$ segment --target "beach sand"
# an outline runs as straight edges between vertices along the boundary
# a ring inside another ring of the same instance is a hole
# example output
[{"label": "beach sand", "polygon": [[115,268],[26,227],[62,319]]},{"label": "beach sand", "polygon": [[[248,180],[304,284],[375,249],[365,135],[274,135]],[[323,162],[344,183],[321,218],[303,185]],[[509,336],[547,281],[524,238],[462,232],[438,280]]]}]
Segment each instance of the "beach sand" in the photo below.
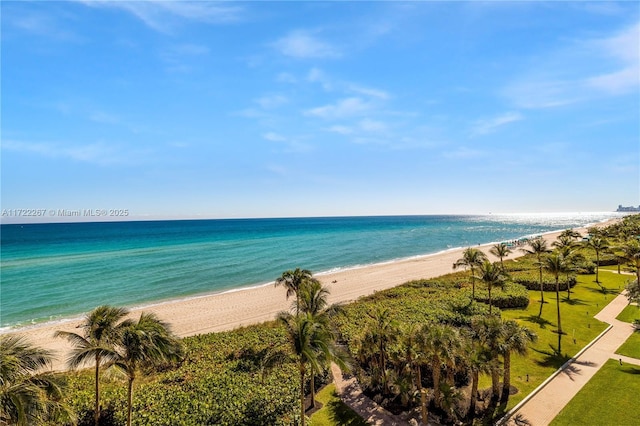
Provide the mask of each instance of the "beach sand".
[{"label": "beach sand", "polygon": [[[292,301],[285,298],[286,290],[272,284],[259,287],[168,302],[130,311],[132,316],[139,315],[142,311],[155,313],[163,320],[169,323],[176,334],[183,337],[233,329],[274,319],[278,312],[289,309]],[[362,296],[399,285],[411,280],[432,278],[452,272],[452,264],[462,256],[463,249],[455,249],[449,251],[408,259],[327,273],[315,276],[331,291],[329,303],[353,301]],[[18,330],[9,334],[20,334],[35,344],[53,351],[57,358],[52,367],[55,371],[64,369],[64,363],[71,347],[66,340],[53,337],[55,331],[60,330],[79,332],[77,327],[81,320],[72,320],[66,322],[42,325],[37,327]],[[498,260],[489,254],[490,244],[477,246],[493,261]],[[507,259],[513,259],[524,254],[516,247]],[[543,235],[549,243],[555,240],[559,232]],[[584,235],[587,229],[582,228],[577,230]],[[304,267],[304,265],[291,265],[291,268]],[[609,225],[611,221],[598,226]]]}]

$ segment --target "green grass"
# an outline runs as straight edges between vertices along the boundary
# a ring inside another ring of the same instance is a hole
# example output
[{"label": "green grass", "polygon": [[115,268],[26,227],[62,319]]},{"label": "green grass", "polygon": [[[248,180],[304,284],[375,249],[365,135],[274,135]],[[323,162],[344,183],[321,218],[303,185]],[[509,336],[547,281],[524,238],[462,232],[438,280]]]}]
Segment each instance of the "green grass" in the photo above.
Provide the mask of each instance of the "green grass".
[{"label": "green grass", "polygon": [[633,323],[635,319],[640,319],[640,306],[634,305],[629,305],[617,316],[616,320],[617,319],[624,322]]},{"label": "green grass", "polygon": [[640,359],[640,330],[636,330],[627,340],[616,352],[616,353],[630,357]]},{"label": "green grass", "polygon": [[551,423],[551,426],[597,425],[602,426],[627,426],[636,425],[640,415],[640,406],[637,402],[637,396],[640,392],[640,367],[627,364],[620,366],[617,360],[609,360],[578,393]]},{"label": "green grass", "polygon": [[[578,352],[606,328],[606,324],[592,317],[617,296],[626,281],[627,276],[607,273],[600,275],[604,291],[594,281],[596,275],[578,275],[578,284],[572,289],[571,300],[566,299],[566,292],[561,292],[560,296],[562,325],[564,333],[562,340],[562,356],[556,355],[558,336],[556,332],[557,325],[555,292],[545,292],[545,300],[542,317],[538,319],[540,291],[529,291],[530,303],[527,309],[502,310],[502,317],[506,319],[515,319],[535,332],[538,336],[538,341],[532,345],[527,355],[512,357],[512,385],[518,388],[519,392],[511,397],[505,411],[513,407],[569,359]],[[480,383],[481,388],[490,388],[490,378],[482,375]]]},{"label": "green grass", "polygon": [[335,390],[335,385],[332,383],[325,387],[317,394],[316,399],[323,404],[323,407],[311,416],[310,421],[310,426],[336,426],[340,425],[353,426],[365,426],[368,424],[352,410],[341,401]]}]

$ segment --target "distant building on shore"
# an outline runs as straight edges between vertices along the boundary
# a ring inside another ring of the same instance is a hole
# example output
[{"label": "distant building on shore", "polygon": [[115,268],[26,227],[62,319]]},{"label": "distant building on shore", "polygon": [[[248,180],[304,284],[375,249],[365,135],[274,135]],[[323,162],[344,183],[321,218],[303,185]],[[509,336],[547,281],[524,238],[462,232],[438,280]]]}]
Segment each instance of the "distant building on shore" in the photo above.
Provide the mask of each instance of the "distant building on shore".
[{"label": "distant building on shore", "polygon": [[624,207],[626,206],[619,205],[616,211],[619,212],[640,212],[640,204],[638,207],[632,206]]}]

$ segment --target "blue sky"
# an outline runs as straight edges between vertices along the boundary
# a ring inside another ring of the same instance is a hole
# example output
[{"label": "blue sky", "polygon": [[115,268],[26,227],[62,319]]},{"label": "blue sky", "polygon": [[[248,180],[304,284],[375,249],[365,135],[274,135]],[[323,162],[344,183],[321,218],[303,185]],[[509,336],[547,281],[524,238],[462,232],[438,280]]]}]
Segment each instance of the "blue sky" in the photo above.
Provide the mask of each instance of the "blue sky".
[{"label": "blue sky", "polygon": [[250,217],[517,212],[611,211],[619,205],[640,204],[640,5],[636,2],[178,2],[138,1],[2,2],[2,209],[128,209],[130,219],[189,217]]}]

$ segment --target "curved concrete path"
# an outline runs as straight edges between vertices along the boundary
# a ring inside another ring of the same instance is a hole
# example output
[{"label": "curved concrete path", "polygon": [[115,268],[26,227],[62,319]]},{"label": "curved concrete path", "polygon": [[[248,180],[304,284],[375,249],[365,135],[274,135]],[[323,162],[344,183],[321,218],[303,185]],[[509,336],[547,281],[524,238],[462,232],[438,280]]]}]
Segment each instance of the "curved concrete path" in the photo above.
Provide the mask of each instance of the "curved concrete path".
[{"label": "curved concrete path", "polygon": [[509,414],[508,425],[521,425],[525,421],[532,426],[544,426],[549,424],[598,370],[610,358],[633,364],[640,365],[640,360],[615,354],[616,350],[630,337],[635,328],[630,324],[616,320],[617,315],[628,305],[628,299],[621,293],[594,317],[613,326],[602,334],[598,340],[580,354],[576,359],[564,366],[561,372],[551,380],[531,398],[518,409]]}]

